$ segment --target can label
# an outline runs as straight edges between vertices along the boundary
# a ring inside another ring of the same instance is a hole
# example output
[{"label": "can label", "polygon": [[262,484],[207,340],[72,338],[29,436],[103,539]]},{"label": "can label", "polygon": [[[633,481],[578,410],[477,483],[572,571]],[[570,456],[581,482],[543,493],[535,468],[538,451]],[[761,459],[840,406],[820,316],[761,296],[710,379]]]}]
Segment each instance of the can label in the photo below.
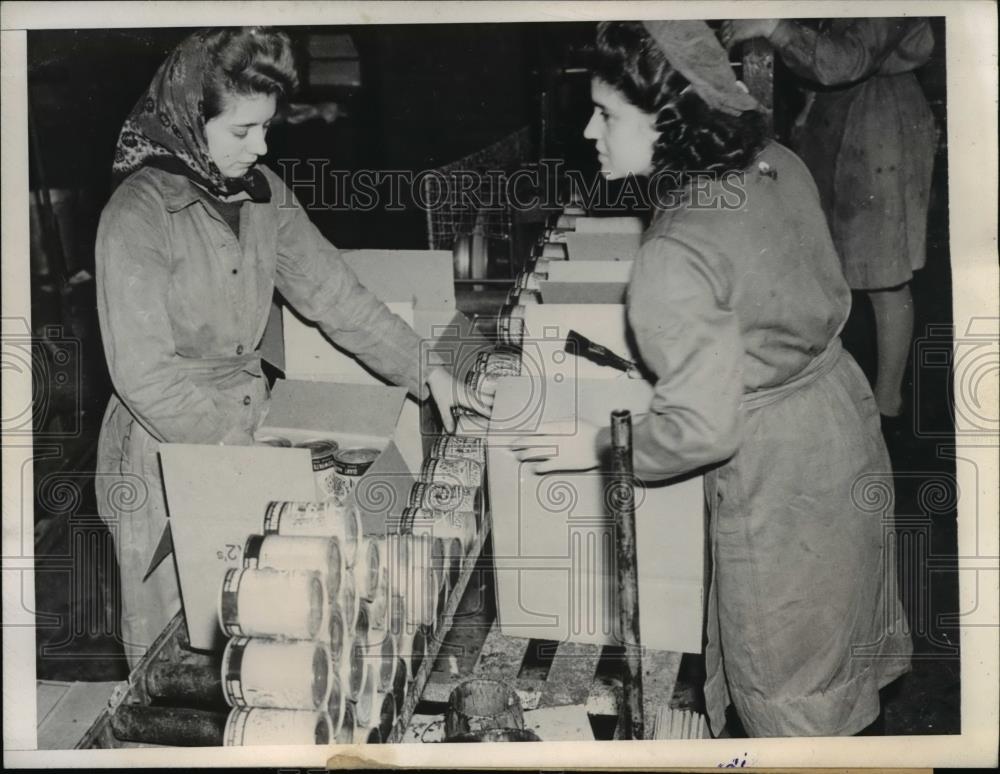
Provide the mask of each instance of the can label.
[{"label": "can label", "polygon": [[243,567],[246,569],[254,569],[260,567],[260,550],[266,536],[254,534],[248,537],[244,547],[243,558]]},{"label": "can label", "polygon": [[521,374],[521,356],[519,352],[512,352],[499,350],[478,353],[472,370],[483,372],[495,376],[516,376]]},{"label": "can label", "polygon": [[454,458],[430,458],[424,464],[420,480],[427,482],[437,482],[468,487],[480,487],[482,483],[482,467],[472,459]]},{"label": "can label", "polygon": [[228,568],[224,577],[221,596],[221,623],[224,630],[231,636],[240,636],[244,634],[239,624],[239,616],[238,595],[243,573],[239,568]]},{"label": "can label", "polygon": [[472,460],[480,464],[484,464],[486,459],[486,445],[483,437],[451,435],[439,437],[432,446],[431,453],[431,458],[459,458]]},{"label": "can label", "polygon": [[477,511],[476,498],[478,493],[475,488],[465,487],[437,482],[418,481],[411,489],[409,507],[437,510],[473,512]]},{"label": "can label", "polygon": [[241,676],[243,657],[246,647],[251,638],[239,637],[230,642],[228,648],[224,681],[224,689],[227,702],[232,706],[246,706],[247,702],[243,689]]}]

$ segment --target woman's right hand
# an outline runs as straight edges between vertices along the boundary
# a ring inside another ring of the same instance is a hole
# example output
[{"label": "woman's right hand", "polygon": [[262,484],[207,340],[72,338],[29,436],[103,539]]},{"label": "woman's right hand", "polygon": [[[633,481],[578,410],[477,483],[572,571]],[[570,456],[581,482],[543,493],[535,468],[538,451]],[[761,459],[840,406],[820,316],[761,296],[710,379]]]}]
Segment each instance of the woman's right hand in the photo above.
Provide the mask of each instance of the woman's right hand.
[{"label": "woman's right hand", "polygon": [[455,422],[452,412],[453,407],[467,408],[483,416],[489,416],[492,408],[496,385],[495,380],[485,379],[474,395],[466,384],[455,379],[449,371],[440,367],[434,369],[428,376],[426,382],[437,407],[442,422],[448,434],[455,431]]}]

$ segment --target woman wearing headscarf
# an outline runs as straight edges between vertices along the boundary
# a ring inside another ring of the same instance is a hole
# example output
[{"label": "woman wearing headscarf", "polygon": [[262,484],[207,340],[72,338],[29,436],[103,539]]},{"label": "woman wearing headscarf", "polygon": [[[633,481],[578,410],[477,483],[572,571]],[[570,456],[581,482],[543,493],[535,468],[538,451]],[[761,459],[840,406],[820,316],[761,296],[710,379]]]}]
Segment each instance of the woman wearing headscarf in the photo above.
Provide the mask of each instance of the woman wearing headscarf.
[{"label": "woman wearing headscarf", "polygon": [[471,402],[445,369],[420,370],[418,335],[360,284],[335,248],[323,237],[281,179],[257,161],[267,152],[265,137],[279,100],[289,95],[298,84],[288,36],[261,28],[201,30],[182,42],[165,61],[123,125],[118,139],[113,170],[117,187],[101,216],[96,249],[99,320],[114,390],[101,429],[96,483],[100,513],[113,533],[121,577],[123,640],[132,666],[181,606],[173,562],[164,560],[145,576],[167,518],[157,454],[159,443],[248,444],[267,409],[269,392],[258,351],[274,289],[341,347],[356,354],[367,366],[422,399],[432,396],[449,431],[453,401]]},{"label": "woman wearing headscarf", "polygon": [[[703,472],[710,527],[711,572],[706,615],[706,703],[713,733],[720,734],[731,701],[748,733],[755,736],[849,735],[864,730],[880,715],[879,689],[909,669],[911,646],[898,600],[884,537],[892,528],[892,500],[888,458],[872,393],[857,364],[841,347],[839,334],[849,312],[850,297],[811,176],[802,161],[780,144],[767,140],[755,100],[738,84],[719,43],[704,22],[601,23],[591,89],[594,111],[584,135],[594,141],[605,176],[647,178],[650,196],[662,200],[645,232],[628,289],[627,315],[642,361],[656,379],[649,412],[636,417],[633,428],[634,469],[639,479],[653,482]],[[571,426],[548,426],[515,442],[518,457],[540,472],[595,468],[609,451],[610,431],[577,421]],[[693,172],[714,176],[707,189],[679,188],[670,201],[657,194],[657,182]],[[657,599],[643,599],[643,615],[657,615]],[[873,491],[885,497],[881,503],[871,503]],[[743,196],[731,197],[737,180]]]},{"label": "woman wearing headscarf", "polygon": [[926,226],[937,133],[934,119],[914,71],[930,59],[935,43],[927,18],[840,18],[820,21],[818,29],[789,20],[763,19],[726,21],[720,30],[721,40],[728,46],[756,37],[768,39],[784,63],[805,81],[808,88],[807,107],[796,123],[802,127],[795,140],[796,149],[814,175],[849,287],[866,292],[874,312],[877,348],[877,373],[873,391],[890,438],[901,429],[899,420],[904,414],[902,385],[912,338],[914,312],[910,283],[914,272],[924,266],[926,258]]}]

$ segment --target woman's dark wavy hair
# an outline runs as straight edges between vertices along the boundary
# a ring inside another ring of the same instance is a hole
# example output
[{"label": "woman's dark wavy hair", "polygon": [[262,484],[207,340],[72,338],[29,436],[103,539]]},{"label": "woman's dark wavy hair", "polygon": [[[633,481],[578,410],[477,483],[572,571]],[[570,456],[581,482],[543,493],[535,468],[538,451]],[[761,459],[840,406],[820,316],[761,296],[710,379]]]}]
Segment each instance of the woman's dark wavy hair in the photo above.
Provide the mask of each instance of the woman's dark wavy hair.
[{"label": "woman's dark wavy hair", "polygon": [[206,69],[203,85],[204,119],[209,120],[223,112],[226,95],[254,96],[259,95],[275,95],[279,100],[288,97],[298,88],[298,76],[291,41],[285,33],[261,27],[245,27],[214,30],[206,36],[205,43],[208,49],[210,66]]},{"label": "woman's dark wavy hair", "polygon": [[684,91],[690,82],[669,64],[662,50],[640,22],[602,22],[598,25],[596,45],[592,59],[592,74],[615,88],[632,104],[641,110],[656,117],[655,126],[660,133],[653,150],[653,166],[656,173],[668,172],[713,171],[720,173],[744,169],[767,141],[765,121],[758,111],[747,111],[735,117],[712,109],[691,89]]}]

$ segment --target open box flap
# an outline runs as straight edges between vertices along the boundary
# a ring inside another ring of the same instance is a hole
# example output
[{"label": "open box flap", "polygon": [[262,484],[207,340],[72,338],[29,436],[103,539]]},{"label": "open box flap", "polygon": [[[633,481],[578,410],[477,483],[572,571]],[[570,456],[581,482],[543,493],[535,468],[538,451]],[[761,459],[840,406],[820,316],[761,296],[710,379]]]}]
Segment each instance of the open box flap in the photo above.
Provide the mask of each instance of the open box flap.
[{"label": "open box flap", "polygon": [[417,307],[440,308],[455,308],[455,301],[452,252],[442,250],[392,250],[367,249],[343,252],[343,259],[354,271],[360,282],[382,301],[410,301]]},{"label": "open box flap", "polygon": [[289,379],[276,381],[271,395],[270,408],[261,429],[280,434],[282,430],[299,430],[383,437],[388,439],[393,437],[407,391],[401,387]]},{"label": "open box flap", "polygon": [[217,621],[217,602],[226,568],[242,566],[242,551],[247,535],[261,532],[266,504],[273,500],[315,500],[315,484],[308,450],[251,446],[161,444],[159,450],[176,564],[191,646],[198,649],[214,649],[221,646],[223,637]]}]

